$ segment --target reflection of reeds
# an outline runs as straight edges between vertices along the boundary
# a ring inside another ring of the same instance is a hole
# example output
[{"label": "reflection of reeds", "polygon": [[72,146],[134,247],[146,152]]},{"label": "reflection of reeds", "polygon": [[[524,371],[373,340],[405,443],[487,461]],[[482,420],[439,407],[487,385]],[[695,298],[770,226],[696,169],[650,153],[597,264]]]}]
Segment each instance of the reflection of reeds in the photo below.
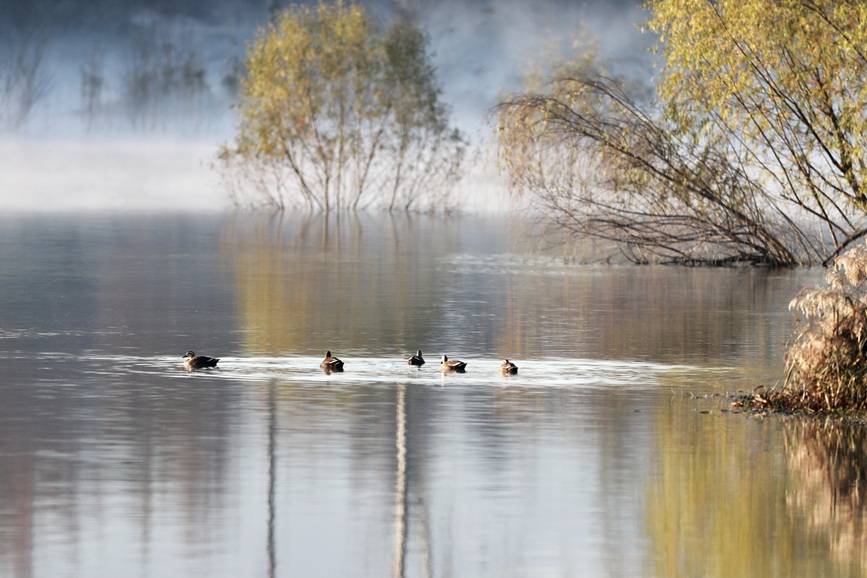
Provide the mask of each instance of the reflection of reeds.
[{"label": "reflection of reeds", "polygon": [[867,292],[864,284],[867,279],[867,247],[859,246],[840,256],[826,274],[827,288],[806,288],[792,301],[790,308],[800,311],[806,318],[805,326],[787,353],[787,385],[781,393],[784,402],[791,406],[818,410],[867,409],[867,315]]},{"label": "reflection of reeds", "polygon": [[862,424],[848,424],[830,420],[804,419],[784,422],[786,458],[790,474],[795,477],[786,494],[787,505],[795,510],[803,512],[808,531],[818,536],[827,537],[833,556],[842,562],[855,563],[863,570],[867,564],[867,431]]},{"label": "reflection of reeds", "polygon": [[654,466],[648,478],[645,519],[655,569],[647,575],[671,577],[701,576],[705,577],[862,576],[866,575],[864,502],[867,429],[812,420],[747,419],[722,415],[715,417],[694,412],[694,402],[674,396],[669,407],[661,406],[656,417]]}]

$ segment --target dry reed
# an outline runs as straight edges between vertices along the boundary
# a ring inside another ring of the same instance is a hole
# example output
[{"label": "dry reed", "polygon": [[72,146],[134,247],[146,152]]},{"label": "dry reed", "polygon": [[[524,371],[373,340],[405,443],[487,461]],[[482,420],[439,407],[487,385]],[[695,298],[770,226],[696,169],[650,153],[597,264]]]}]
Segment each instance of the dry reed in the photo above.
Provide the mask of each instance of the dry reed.
[{"label": "dry reed", "polygon": [[826,273],[826,287],[805,288],[791,301],[789,308],[803,315],[803,326],[786,354],[786,379],[783,388],[771,394],[769,400],[774,407],[801,410],[830,412],[867,410],[867,246],[858,246],[839,256]]}]

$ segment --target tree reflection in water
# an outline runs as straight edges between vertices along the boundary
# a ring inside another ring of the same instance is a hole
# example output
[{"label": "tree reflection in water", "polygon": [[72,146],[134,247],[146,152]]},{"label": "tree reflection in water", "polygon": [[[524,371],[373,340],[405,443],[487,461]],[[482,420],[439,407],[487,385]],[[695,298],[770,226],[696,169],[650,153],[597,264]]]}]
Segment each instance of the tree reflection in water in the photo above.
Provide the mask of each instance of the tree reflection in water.
[{"label": "tree reflection in water", "polygon": [[794,418],[785,421],[783,427],[786,458],[792,480],[786,495],[786,503],[792,509],[802,513],[807,531],[814,535],[827,537],[832,556],[840,562],[854,564],[863,573],[867,567],[867,429],[864,424],[830,419],[804,419]]},{"label": "tree reflection in water", "polygon": [[[725,387],[754,383],[757,375],[778,377],[791,295],[821,276],[816,272],[575,267],[518,250],[509,228],[481,218],[361,215],[288,216],[13,218],[3,220],[0,310],[4,311],[0,435],[4,468],[0,468],[0,575],[94,575],[160,568],[165,575],[237,576],[258,567],[260,575],[384,575],[530,575],[766,577],[862,575],[860,528],[862,483],[859,431],[838,440],[782,418],[697,413],[697,400],[671,395],[717,379]],[[406,366],[404,356],[416,350],[458,352],[476,364],[467,379],[444,382],[436,367],[420,370]],[[226,368],[206,374],[184,373],[176,354],[194,345],[227,357]],[[317,369],[323,351],[330,347],[352,362],[352,370],[330,381]],[[496,371],[503,354],[522,361],[520,374],[507,382]]]},{"label": "tree reflection in water", "polygon": [[668,408],[658,412],[655,430],[655,457],[646,492],[646,526],[656,576],[754,577],[803,576],[864,576],[867,572],[867,540],[864,496],[867,489],[867,431],[863,426],[809,418],[774,416],[763,418],[713,411],[706,413],[696,412],[693,402],[675,397]]}]

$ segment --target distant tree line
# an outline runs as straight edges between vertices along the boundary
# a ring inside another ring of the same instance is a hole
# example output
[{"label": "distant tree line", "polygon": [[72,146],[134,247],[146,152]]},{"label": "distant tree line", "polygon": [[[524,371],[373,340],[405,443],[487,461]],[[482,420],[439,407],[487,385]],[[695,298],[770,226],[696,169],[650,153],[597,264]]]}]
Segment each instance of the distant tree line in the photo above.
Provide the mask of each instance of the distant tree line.
[{"label": "distant tree line", "polygon": [[[80,68],[81,102],[81,116],[86,127],[92,130],[121,122],[135,129],[151,130],[179,124],[196,128],[205,125],[237,98],[242,62],[240,57],[230,57],[217,72],[211,68],[200,45],[191,30],[182,26],[167,26],[165,22],[151,21],[141,23],[131,43],[131,53],[121,69],[113,78],[107,69],[104,51],[97,48]],[[211,78],[221,73],[216,82]]]},{"label": "distant tree line", "polygon": [[[89,55],[79,67],[79,107],[75,110],[87,131],[123,129],[152,130],[179,126],[196,129],[205,127],[216,118],[226,115],[230,104],[237,99],[243,63],[243,54],[225,54],[223,62],[209,61],[203,49],[204,43],[190,21],[172,19],[152,13],[142,13],[133,19],[131,32],[107,49],[96,40]],[[39,105],[56,91],[69,90],[57,82],[51,59],[62,46],[51,42],[51,29],[38,23],[15,30],[0,26],[0,132],[16,132],[26,125]]]},{"label": "distant tree line", "polygon": [[40,30],[31,29],[8,35],[5,43],[0,42],[0,47],[6,55],[0,63],[0,129],[17,130],[26,122],[33,109],[46,95],[51,85],[51,77],[46,68],[46,39]]}]

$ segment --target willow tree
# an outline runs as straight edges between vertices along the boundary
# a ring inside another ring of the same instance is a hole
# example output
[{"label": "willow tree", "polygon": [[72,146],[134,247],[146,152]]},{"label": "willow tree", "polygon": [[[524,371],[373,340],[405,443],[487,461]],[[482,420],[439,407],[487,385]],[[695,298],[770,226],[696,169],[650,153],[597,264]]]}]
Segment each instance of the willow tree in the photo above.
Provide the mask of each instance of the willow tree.
[{"label": "willow tree", "polygon": [[380,205],[389,209],[433,208],[446,201],[452,184],[458,176],[465,146],[461,133],[448,125],[449,110],[443,103],[423,33],[411,22],[399,21],[385,31],[376,26],[360,5],[339,3],[332,5],[321,2],[315,7],[295,6],[279,14],[274,23],[260,33],[249,49],[239,111],[239,128],[233,145],[225,145],[218,156],[224,174],[235,188],[236,201],[241,203],[252,187],[256,200],[281,209],[288,205],[304,205],[325,210]]},{"label": "willow tree", "polygon": [[[776,265],[828,262],[867,231],[867,196],[864,187],[867,134],[867,58],[867,9],[861,2],[820,0],[651,0],[647,5],[652,15],[647,27],[659,35],[660,72],[655,101],[644,101],[621,80],[605,75],[596,67],[554,71],[544,89],[519,95],[500,106],[500,142],[516,188],[541,201],[544,208],[579,233],[616,240],[638,260],[649,255],[680,262],[750,261]],[[550,169],[542,159],[553,150],[568,150],[570,163]]]}]

